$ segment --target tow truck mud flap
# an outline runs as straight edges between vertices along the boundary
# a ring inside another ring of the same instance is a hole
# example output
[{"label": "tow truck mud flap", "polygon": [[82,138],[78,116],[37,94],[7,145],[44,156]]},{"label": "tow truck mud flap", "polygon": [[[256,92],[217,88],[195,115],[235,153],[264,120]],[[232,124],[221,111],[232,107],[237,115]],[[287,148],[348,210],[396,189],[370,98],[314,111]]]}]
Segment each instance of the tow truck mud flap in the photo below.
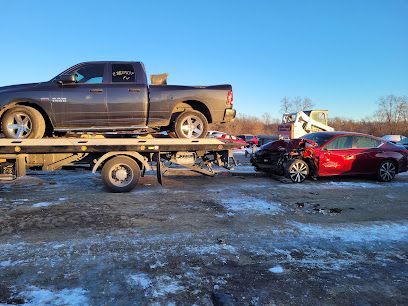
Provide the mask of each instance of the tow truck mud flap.
[{"label": "tow truck mud flap", "polygon": [[16,174],[15,165],[14,163],[6,162],[2,162],[4,163],[0,163],[0,180],[6,181],[13,180],[16,178]]},{"label": "tow truck mud flap", "polygon": [[159,183],[159,184],[163,185],[162,180],[163,176],[162,172],[161,167],[160,152],[159,151],[156,155],[155,153],[157,166],[156,169],[156,171],[157,179]]},{"label": "tow truck mud flap", "polygon": [[25,161],[26,155],[22,154],[23,155],[16,155],[10,156],[12,159],[8,161],[0,157],[0,180],[6,181],[13,180],[19,177],[27,175],[26,174],[26,163]]}]

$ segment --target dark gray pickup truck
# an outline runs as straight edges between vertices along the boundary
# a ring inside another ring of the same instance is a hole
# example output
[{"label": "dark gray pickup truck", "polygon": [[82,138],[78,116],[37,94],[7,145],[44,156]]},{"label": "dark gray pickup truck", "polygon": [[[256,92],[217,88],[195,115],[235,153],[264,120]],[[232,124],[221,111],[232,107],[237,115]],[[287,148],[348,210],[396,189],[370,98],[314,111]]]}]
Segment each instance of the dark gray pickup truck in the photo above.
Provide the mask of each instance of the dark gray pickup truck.
[{"label": "dark gray pickup truck", "polygon": [[48,82],[0,87],[0,110],[1,130],[6,138],[41,138],[45,135],[49,136],[67,132],[151,131],[168,131],[170,136],[181,138],[201,138],[206,136],[209,123],[222,123],[232,121],[236,113],[233,107],[232,85],[200,86],[182,86],[168,85],[164,79],[157,85],[148,85],[145,69],[141,62],[86,62],[71,67]]}]

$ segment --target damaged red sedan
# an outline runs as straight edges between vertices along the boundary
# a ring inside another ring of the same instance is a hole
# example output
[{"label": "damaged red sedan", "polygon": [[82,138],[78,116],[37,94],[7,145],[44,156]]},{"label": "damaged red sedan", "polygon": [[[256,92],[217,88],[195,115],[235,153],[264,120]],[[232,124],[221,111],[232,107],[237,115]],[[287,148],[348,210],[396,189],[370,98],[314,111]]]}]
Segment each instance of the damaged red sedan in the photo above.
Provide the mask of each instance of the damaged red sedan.
[{"label": "damaged red sedan", "polygon": [[292,182],[301,183],[309,176],[315,177],[345,175],[366,175],[375,176],[378,180],[386,182],[393,180],[398,173],[408,171],[408,150],[401,146],[390,143],[376,137],[359,133],[343,132],[318,132],[306,135],[299,139],[287,140],[279,140],[268,143],[261,147],[251,158],[251,163],[257,170],[270,172],[288,177]]}]

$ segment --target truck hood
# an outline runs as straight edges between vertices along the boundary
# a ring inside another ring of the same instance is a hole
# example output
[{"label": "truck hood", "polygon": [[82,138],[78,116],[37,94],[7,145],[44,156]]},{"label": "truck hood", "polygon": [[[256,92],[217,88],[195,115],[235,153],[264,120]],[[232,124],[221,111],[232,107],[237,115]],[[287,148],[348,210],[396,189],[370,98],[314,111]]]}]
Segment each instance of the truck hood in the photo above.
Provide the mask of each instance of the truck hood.
[{"label": "truck hood", "polygon": [[15,92],[23,90],[25,90],[36,87],[39,83],[30,83],[26,84],[23,84],[15,85],[0,87],[0,93]]}]

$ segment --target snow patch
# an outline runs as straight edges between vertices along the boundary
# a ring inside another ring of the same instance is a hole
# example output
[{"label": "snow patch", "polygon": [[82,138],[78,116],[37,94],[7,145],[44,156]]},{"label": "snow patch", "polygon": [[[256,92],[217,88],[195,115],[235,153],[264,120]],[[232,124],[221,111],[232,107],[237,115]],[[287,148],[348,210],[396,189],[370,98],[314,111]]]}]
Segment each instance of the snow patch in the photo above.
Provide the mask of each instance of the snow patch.
[{"label": "snow patch", "polygon": [[380,241],[408,241],[408,223],[382,223],[378,222],[371,225],[361,225],[357,224],[349,226],[322,226],[311,224],[304,224],[295,222],[297,223],[292,223],[302,235],[313,238],[332,239],[340,239],[347,242],[357,242]]},{"label": "snow patch", "polygon": [[180,285],[179,281],[175,280],[168,276],[161,276],[157,278],[156,288],[152,293],[153,297],[161,297],[170,294],[174,294],[184,290],[184,286]]},{"label": "snow patch", "polygon": [[290,188],[303,189],[308,189],[312,188],[315,189],[324,189],[343,188],[347,189],[352,188],[360,188],[364,189],[383,188],[404,187],[408,187],[408,182],[389,182],[385,183],[377,182],[367,182],[337,181],[332,181],[330,182],[307,182],[299,184],[281,184],[282,187]]},{"label": "snow patch", "polygon": [[280,274],[278,273],[283,273],[284,271],[283,267],[279,265],[275,266],[267,270],[273,273]]},{"label": "snow patch", "polygon": [[236,253],[236,250],[234,246],[223,244],[216,244],[212,245],[202,246],[191,247],[187,247],[187,251],[191,252],[192,253],[203,255],[205,254],[209,254],[216,255],[221,252],[224,251],[231,253]]},{"label": "snow patch", "polygon": [[151,286],[152,283],[148,275],[142,272],[140,273],[129,275],[129,279],[127,281],[129,285],[142,288],[142,289],[146,289]]},{"label": "snow patch", "polygon": [[271,214],[274,215],[281,212],[282,210],[280,206],[280,203],[267,201],[253,197],[235,197],[222,200],[222,205],[228,210],[234,212],[243,212],[243,211],[247,212],[267,214]]},{"label": "snow patch", "polygon": [[46,207],[54,204],[56,203],[50,202],[38,202],[40,203],[36,203],[31,206],[34,207],[38,207],[36,208],[41,207]]},{"label": "snow patch", "polygon": [[30,286],[27,291],[22,292],[19,296],[29,301],[23,305],[26,306],[49,305],[58,305],[76,306],[80,306],[89,305],[89,301],[85,294],[86,294],[86,291],[80,288],[69,289],[65,289],[58,291],[53,291],[45,289],[38,288],[34,286]]}]

